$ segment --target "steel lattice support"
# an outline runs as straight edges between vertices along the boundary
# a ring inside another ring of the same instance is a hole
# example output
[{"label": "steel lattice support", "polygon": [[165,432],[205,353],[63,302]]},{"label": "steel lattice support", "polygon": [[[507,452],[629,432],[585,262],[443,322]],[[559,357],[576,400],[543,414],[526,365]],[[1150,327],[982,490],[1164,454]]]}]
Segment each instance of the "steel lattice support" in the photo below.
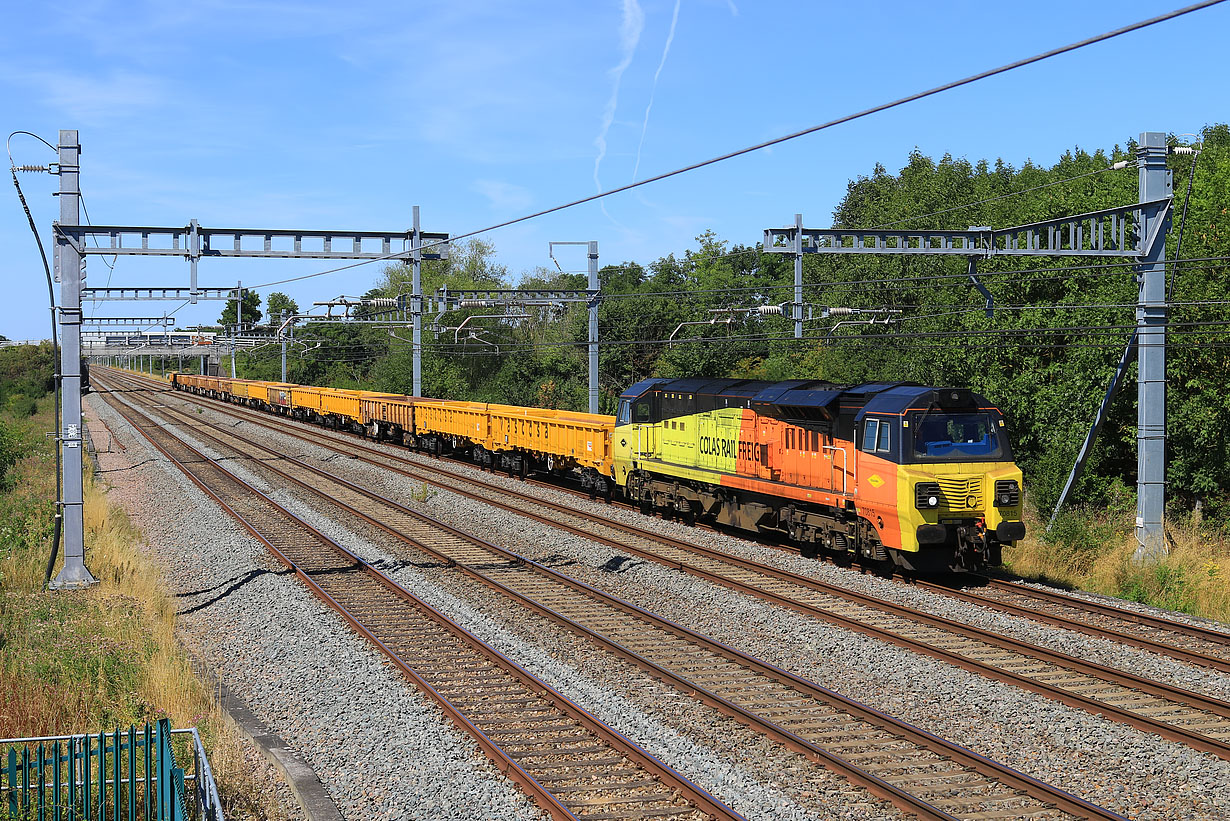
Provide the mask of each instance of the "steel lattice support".
[{"label": "steel lattice support", "polygon": [[[81,361],[82,286],[84,279],[83,260],[76,247],[62,235],[57,233],[54,257],[56,277],[61,283],[59,318],[61,341],[61,416],[57,438],[62,457],[63,490],[60,502],[63,519],[64,565],[50,585],[52,589],[81,588],[98,582],[85,566],[84,557]],[[60,170],[60,224],[77,224],[80,220],[79,158],[80,148],[77,130],[61,130],[59,135],[58,158]]]},{"label": "steel lattice support", "polygon": [[[1137,344],[1138,354],[1138,425],[1137,438],[1138,460],[1136,533],[1138,546],[1135,556],[1137,560],[1155,560],[1165,554],[1164,527],[1166,457],[1166,327],[1168,320],[1165,267],[1165,238],[1170,222],[1170,210],[1166,209],[1150,215],[1142,229],[1146,235],[1160,238],[1144,250],[1138,270]],[[1144,201],[1172,197],[1172,173],[1166,167],[1167,146],[1165,134],[1160,132],[1143,132],[1137,149],[1140,199]]]},{"label": "steel lattice support", "polygon": [[554,260],[554,246],[583,246],[587,248],[588,324],[588,411],[595,414],[599,412],[599,390],[598,379],[599,357],[599,337],[598,318],[600,289],[599,278],[599,254],[597,241],[549,241],[549,257]]},{"label": "steel lattice support", "polygon": [[[980,227],[963,230],[899,229],[804,229],[798,214],[794,226],[764,231],[763,250],[768,253],[792,254],[795,259],[795,303],[801,303],[801,263],[804,254],[886,254],[931,256],[954,255],[969,258],[971,281],[987,299],[988,316],[993,312],[993,298],[976,278],[975,259],[999,256],[1125,258],[1135,261],[1139,285],[1134,341],[1140,357],[1138,391],[1137,560],[1152,560],[1164,554],[1165,460],[1165,352],[1168,309],[1165,291],[1165,242],[1170,223],[1173,189],[1171,172],[1165,167],[1168,149],[1164,132],[1143,132],[1138,146],[1139,201],[1134,204],[1004,229]],[[1114,379],[1066,483],[1055,513],[1062,507],[1075,484],[1120,377]],[[1119,370],[1125,370],[1131,343]]]},{"label": "steel lattice support", "polygon": [[[203,227],[194,218],[186,227],[113,226],[81,225],[79,174],[80,147],[77,130],[61,130],[59,139],[60,219],[54,223],[56,279],[61,283],[60,309],[62,411],[57,438],[63,457],[63,526],[65,567],[51,584],[53,589],[82,587],[96,582],[84,565],[81,374],[80,370],[82,301],[209,300],[242,300],[242,288],[198,287],[198,264],[201,258],[267,258],[412,261],[415,271],[414,303],[421,309],[422,299],[418,268],[422,260],[447,259],[449,234],[419,230],[418,206],[414,207],[414,230],[398,232],[278,229],[227,229]],[[85,288],[85,258],[89,256],[179,256],[190,263],[190,287],[129,287]],[[416,330],[415,392],[419,394],[418,335]]]}]

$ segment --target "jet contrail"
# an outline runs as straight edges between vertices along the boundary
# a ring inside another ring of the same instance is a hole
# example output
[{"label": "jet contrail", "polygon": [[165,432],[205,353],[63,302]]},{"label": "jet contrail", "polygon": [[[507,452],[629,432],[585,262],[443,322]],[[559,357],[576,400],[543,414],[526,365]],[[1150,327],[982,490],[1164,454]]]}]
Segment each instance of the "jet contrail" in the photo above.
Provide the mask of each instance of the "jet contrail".
[{"label": "jet contrail", "polygon": [[[644,14],[637,0],[623,0],[623,17],[620,33],[620,41],[623,54],[621,62],[609,71],[613,81],[612,93],[603,112],[601,129],[594,143],[598,150],[594,167],[594,181],[598,192],[602,191],[599,174],[600,166],[607,149],[606,136],[613,121],[616,112],[622,75],[632,61],[644,24]],[[602,210],[607,213],[603,203]]]},{"label": "jet contrail", "polygon": [[681,4],[681,0],[676,0],[669,31],[659,65],[654,76],[649,100],[646,110],[632,178],[635,181],[639,166],[644,141],[659,78],[668,57],[675,33]]}]

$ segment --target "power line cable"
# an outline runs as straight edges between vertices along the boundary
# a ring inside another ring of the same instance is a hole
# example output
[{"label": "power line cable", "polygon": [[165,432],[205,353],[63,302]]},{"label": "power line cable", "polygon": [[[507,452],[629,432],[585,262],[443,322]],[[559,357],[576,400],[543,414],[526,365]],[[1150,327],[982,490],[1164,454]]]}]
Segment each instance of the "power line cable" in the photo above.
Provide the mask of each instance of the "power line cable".
[{"label": "power line cable", "polygon": [[1182,245],[1187,214],[1191,196],[1195,171],[1199,156],[1198,150],[1193,156],[1189,172],[1189,177],[1179,229],[1175,254],[1176,260],[1171,267],[1171,274],[1166,293],[1167,303],[1171,300],[1180,263]]},{"label": "power line cable", "polygon": [[[712,294],[730,294],[774,290],[793,290],[793,285],[789,283],[767,283],[758,285],[720,288],[640,292],[636,291],[604,294],[602,298],[607,301],[645,297],[673,297]],[[859,285],[898,285],[910,283],[937,282],[943,280],[955,280],[950,286],[968,286],[968,271],[958,273],[852,280],[833,280],[821,282],[804,282],[804,289],[831,288]],[[1080,271],[1139,265],[1134,261],[1119,262],[1103,262],[1078,265],[1065,265],[1049,266],[1026,269],[979,270],[978,275],[982,277],[998,275],[1014,275],[1067,271]],[[1173,262],[1230,262],[1230,255],[1181,259]],[[1079,275],[1075,278],[1095,276],[1124,276],[1134,272],[1130,271],[1107,272],[1103,273],[1089,273]],[[1067,279],[1072,277],[1061,276],[1050,279]],[[1036,283],[1046,278],[1029,280]]]},{"label": "power line cable", "polygon": [[[40,257],[44,268],[48,292],[51,329],[51,340],[54,360],[52,364],[54,413],[57,430],[61,422],[61,395],[62,377],[60,348],[58,338],[56,307],[53,279],[43,244],[17,176],[17,168],[12,160],[11,147],[11,137],[21,134],[33,137],[58,154],[58,150],[40,136],[24,130],[18,130],[11,133],[6,140],[6,152],[9,158],[12,180],[30,228],[35,237]],[[61,507],[63,503],[62,451],[57,442],[55,448],[56,496],[56,511],[54,515],[53,543],[46,568],[44,584],[50,582],[59,546],[63,513]]]},{"label": "power line cable", "polygon": [[[625,185],[462,234],[421,247],[426,248],[475,236],[601,199],[696,170],[882,112],[1107,40],[1219,4],[1226,0],[1203,0],[1196,3],[1063,46],[987,70],[851,114],[836,118],[817,125]],[[379,261],[405,257],[405,252],[361,261],[315,273],[252,286],[258,289],[342,271]]]}]

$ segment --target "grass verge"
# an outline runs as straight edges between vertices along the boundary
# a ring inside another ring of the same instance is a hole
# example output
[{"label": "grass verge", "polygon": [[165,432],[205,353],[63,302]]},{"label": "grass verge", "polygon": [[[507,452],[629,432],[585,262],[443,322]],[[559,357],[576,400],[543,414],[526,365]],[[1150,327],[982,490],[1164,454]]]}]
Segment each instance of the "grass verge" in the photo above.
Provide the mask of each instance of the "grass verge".
[{"label": "grass verge", "polygon": [[51,537],[55,490],[54,451],[42,431],[55,429],[49,398],[28,419],[0,414],[0,425],[22,454],[0,483],[0,738],[95,731],[169,716],[174,727],[199,727],[229,818],[284,818],[286,812],[267,796],[267,786],[255,776],[240,739],[225,723],[210,690],[194,675],[188,656],[175,638],[175,605],[161,584],[158,565],[141,552],[142,536],[123,511],[109,504],[103,488],[88,480],[84,508],[87,565],[101,583],[86,591],[48,593],[42,585]]},{"label": "grass verge", "polygon": [[1027,526],[1031,535],[1004,554],[1006,569],[1023,577],[1046,581],[1230,623],[1230,538],[1191,519],[1167,524],[1169,553],[1157,563],[1138,563],[1133,558],[1137,545],[1131,525],[1131,511],[1113,507],[1108,510],[1079,510],[1063,513],[1050,533],[1045,533],[1046,521],[1034,514]]}]

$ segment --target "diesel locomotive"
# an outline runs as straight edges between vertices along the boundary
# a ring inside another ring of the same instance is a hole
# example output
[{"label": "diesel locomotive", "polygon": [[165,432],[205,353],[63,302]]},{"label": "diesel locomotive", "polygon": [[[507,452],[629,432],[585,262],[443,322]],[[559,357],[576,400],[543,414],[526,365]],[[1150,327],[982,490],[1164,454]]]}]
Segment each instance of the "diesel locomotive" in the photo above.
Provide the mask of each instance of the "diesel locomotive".
[{"label": "diesel locomotive", "polygon": [[915,573],[945,572],[951,568],[975,569],[1000,564],[1003,547],[1023,538],[1021,472],[1014,463],[1002,413],[971,390],[891,383],[845,387],[817,381],[762,382],[741,380],[649,379],[632,386],[620,398],[613,438],[614,480],[642,510],[666,509],[747,530],[783,534],[810,556],[823,549],[841,560],[857,557]]},{"label": "diesel locomotive", "polygon": [[524,475],[537,471],[575,475],[592,495],[621,495],[645,512],[697,519],[788,539],[811,557],[824,550],[842,564],[857,559],[880,569],[927,574],[1000,565],[1003,548],[1024,537],[1021,472],[1014,463],[1003,414],[983,397],[967,389],[892,383],[840,386],[825,382],[686,379],[649,379],[633,385],[620,396],[617,417],[484,403],[453,401],[218,377],[172,374],[172,387],[431,452],[463,455],[483,466]]}]

